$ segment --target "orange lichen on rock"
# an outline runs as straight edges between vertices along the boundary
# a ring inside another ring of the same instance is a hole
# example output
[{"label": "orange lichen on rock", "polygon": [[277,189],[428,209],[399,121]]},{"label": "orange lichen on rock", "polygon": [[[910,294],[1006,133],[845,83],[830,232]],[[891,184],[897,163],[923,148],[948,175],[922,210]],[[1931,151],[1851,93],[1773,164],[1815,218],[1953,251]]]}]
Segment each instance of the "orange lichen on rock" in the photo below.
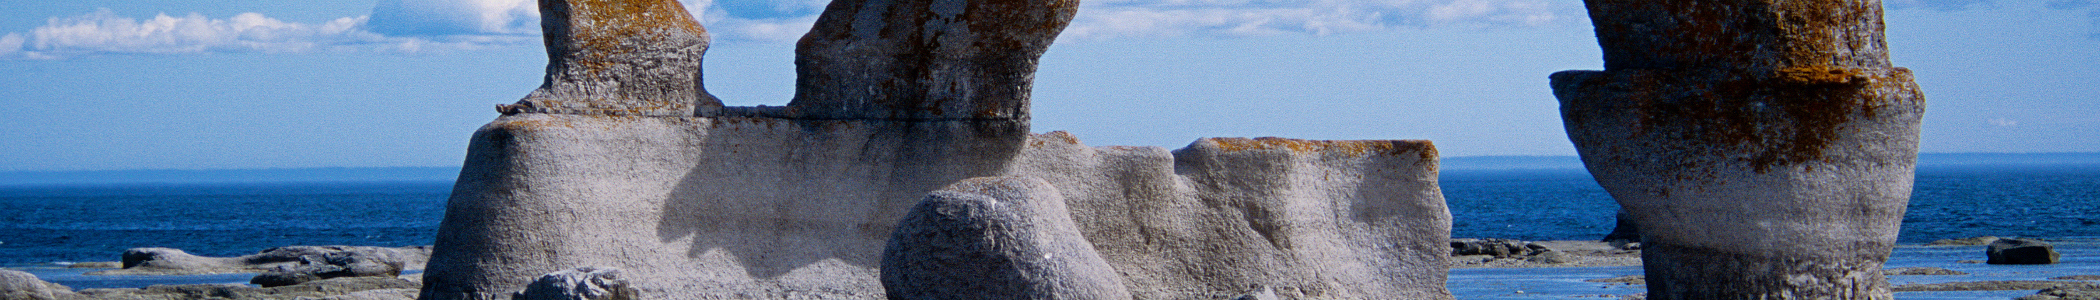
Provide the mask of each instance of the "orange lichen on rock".
[{"label": "orange lichen on rock", "polygon": [[1422,155],[1426,158],[1432,158],[1437,154],[1431,141],[1421,140],[1312,140],[1271,137],[1250,138],[1206,138],[1198,143],[1208,142],[1215,145],[1218,149],[1228,152],[1235,152],[1253,150],[1286,150],[1303,153],[1329,153],[1351,155],[1364,155],[1368,154],[1396,156],[1410,153]]}]

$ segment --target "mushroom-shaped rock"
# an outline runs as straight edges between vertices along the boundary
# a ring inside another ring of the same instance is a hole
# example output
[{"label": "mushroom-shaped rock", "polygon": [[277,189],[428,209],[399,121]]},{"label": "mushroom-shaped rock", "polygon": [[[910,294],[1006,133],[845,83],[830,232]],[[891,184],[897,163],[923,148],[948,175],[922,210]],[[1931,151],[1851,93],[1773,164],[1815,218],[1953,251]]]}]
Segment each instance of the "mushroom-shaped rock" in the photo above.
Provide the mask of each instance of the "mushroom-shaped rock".
[{"label": "mushroom-shaped rock", "polygon": [[882,264],[882,283],[890,299],[1131,299],[1122,278],[1081,235],[1057,189],[1042,180],[1030,177],[981,177],[965,180],[930,194],[900,221],[886,247]]},{"label": "mushroom-shaped rock", "polygon": [[554,113],[669,116],[711,115],[720,112],[721,103],[705,91],[702,82],[702,57],[709,45],[709,35],[677,0],[543,0],[538,3],[542,16],[541,25],[548,54],[547,71],[542,85],[515,105],[498,106],[502,113]]},{"label": "mushroom-shaped rock", "polygon": [[1563,71],[1551,77],[1569,135],[1592,174],[1614,196],[1640,229],[1650,299],[1841,298],[1886,300],[1891,294],[1880,269],[1891,251],[1910,192],[1924,102],[1907,69],[1891,67],[1883,40],[1880,2],[1875,0],[1762,0],[1727,2],[1684,0],[1586,0],[1605,56],[1606,71]]}]

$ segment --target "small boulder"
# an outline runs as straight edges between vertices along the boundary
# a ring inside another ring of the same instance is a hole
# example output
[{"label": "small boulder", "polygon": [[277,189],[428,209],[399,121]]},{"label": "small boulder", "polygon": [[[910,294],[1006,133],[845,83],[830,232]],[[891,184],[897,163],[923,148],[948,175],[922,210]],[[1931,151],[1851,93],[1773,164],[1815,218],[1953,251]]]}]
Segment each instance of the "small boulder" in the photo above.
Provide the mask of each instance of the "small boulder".
[{"label": "small boulder", "polygon": [[57,299],[74,293],[70,288],[41,280],[32,274],[20,271],[0,269],[0,299],[13,299],[34,300]]},{"label": "small boulder", "polygon": [[1525,258],[1525,261],[1534,263],[1553,264],[1559,264],[1573,262],[1575,258],[1572,256],[1560,251],[1556,251],[1546,250]]},{"label": "small boulder", "polygon": [[1986,249],[1987,264],[2054,264],[2059,260],[2060,254],[2053,249],[2053,245],[2037,239],[2013,238],[2003,238],[1992,242]]},{"label": "small boulder", "polygon": [[1031,177],[981,177],[965,180],[929,194],[899,221],[883,252],[880,281],[890,299],[1132,299],[1120,275],[1079,232],[1058,190],[1045,181]]},{"label": "small boulder", "polygon": [[526,287],[524,291],[513,294],[512,300],[628,300],[640,298],[639,291],[631,286],[621,277],[618,269],[606,267],[585,267],[574,269],[559,271],[543,275]]},{"label": "small boulder", "polygon": [[1498,258],[1505,258],[1519,256],[1526,256],[1549,250],[1542,246],[1518,240],[1489,238],[1487,239],[1454,239],[1450,242],[1453,256],[1480,255],[1488,255]]}]

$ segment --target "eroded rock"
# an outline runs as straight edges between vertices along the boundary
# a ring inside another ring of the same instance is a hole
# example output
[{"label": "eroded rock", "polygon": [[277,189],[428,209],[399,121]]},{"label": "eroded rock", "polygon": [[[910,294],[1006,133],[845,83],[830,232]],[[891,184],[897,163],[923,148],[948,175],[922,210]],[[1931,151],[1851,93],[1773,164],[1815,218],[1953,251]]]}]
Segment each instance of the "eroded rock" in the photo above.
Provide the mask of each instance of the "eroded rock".
[{"label": "eroded rock", "polygon": [[719,114],[722,103],[705,91],[702,81],[702,56],[710,45],[709,35],[677,0],[549,0],[540,2],[541,24],[549,61],[542,85],[514,105],[499,106],[498,110],[506,114],[523,113],[553,113],[650,116],[686,116]]},{"label": "eroded rock", "polygon": [[51,300],[64,299],[75,294],[72,289],[61,285],[44,281],[32,274],[20,271],[0,269],[0,299],[41,300]]},{"label": "eroded rock", "polygon": [[511,299],[516,300],[628,300],[639,299],[639,293],[622,278],[618,269],[599,267],[586,267],[560,271],[541,276],[526,287],[524,291],[515,294]]},{"label": "eroded rock", "polygon": [[1123,279],[1080,233],[1056,188],[1039,179],[1028,177],[985,177],[965,180],[930,194],[902,219],[885,248],[881,272],[883,285],[890,299],[1131,299]]},{"label": "eroded rock", "polygon": [[1924,101],[1908,70],[1890,66],[1883,37],[1879,0],[1791,1],[1765,0],[1731,2],[1599,0],[1586,2],[1605,56],[1605,71],[1563,71],[1550,76],[1568,132],[1592,175],[1620,203],[1639,228],[1650,299],[1701,299],[1810,298],[1887,299],[1893,296],[1880,272],[1892,247],[1911,188]]},{"label": "eroded rock", "polygon": [[2059,260],[2060,254],[2054,250],[2053,245],[2042,240],[2021,238],[2003,238],[1991,242],[1985,249],[1988,264],[2054,264]]}]

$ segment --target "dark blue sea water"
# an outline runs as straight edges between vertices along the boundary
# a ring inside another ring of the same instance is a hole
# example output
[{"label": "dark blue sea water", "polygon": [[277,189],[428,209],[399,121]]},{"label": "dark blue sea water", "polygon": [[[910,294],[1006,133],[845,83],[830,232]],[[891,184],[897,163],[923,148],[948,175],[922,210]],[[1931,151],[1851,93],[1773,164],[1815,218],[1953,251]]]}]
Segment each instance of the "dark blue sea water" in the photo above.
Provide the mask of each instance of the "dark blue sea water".
[{"label": "dark blue sea water", "polygon": [[[1899,240],[1903,243],[1925,243],[1940,239],[1991,235],[2052,238],[2079,238],[2100,236],[2100,165],[2022,166],[1963,166],[1920,167]],[[1446,170],[1439,181],[1453,216],[1453,237],[1509,238],[1527,240],[1595,240],[1612,230],[1617,203],[1584,171],[1577,169],[1549,170]]]},{"label": "dark blue sea water", "polygon": [[[431,244],[451,185],[446,181],[362,182],[231,183],[221,182],[196,184],[144,183],[110,185],[50,185],[0,186],[0,264],[14,265],[69,261],[113,261],[125,249],[136,247],[172,247],[201,255],[236,256],[284,245],[363,245],[398,246]],[[1900,240],[1907,243],[1986,235],[2070,238],[2100,236],[2100,166],[2075,165],[2054,167],[1929,167],[1921,169]],[[1612,228],[1616,203],[1580,169],[1543,170],[1446,170],[1440,180],[1454,218],[1454,237],[1488,237],[1533,240],[1598,239]]]},{"label": "dark blue sea water", "polygon": [[450,190],[450,181],[421,181],[417,182],[340,182],[155,184],[34,186],[0,186],[0,265],[93,261],[116,261],[123,250],[136,247],[170,247],[205,256],[237,256],[285,245],[364,245],[387,246],[430,245]]},{"label": "dark blue sea water", "polygon": [[[115,261],[123,250],[136,247],[171,247],[206,256],[236,256],[284,245],[355,245],[400,246],[431,244],[451,187],[448,180],[411,181],[301,182],[251,183],[220,181],[197,183],[141,182],[118,184],[32,184],[0,185],[0,267],[26,269],[57,282],[80,287],[119,287],[151,283],[241,281],[248,275],[170,279],[118,276],[81,276],[81,272],[50,268],[56,262]],[[2009,267],[1952,263],[1980,255],[1980,248],[1899,248],[1890,266],[1934,266],[2009,274],[1975,278],[2041,279],[2040,274],[2100,273],[2100,231],[2100,164],[2039,167],[1968,165],[1921,168],[1900,240],[1909,244],[1983,235],[2040,237],[2069,243],[2068,263],[2042,273]],[[1453,236],[1508,238],[1531,240],[1587,240],[1600,238],[1613,227],[1616,203],[1581,169],[1487,170],[1445,170],[1440,182],[1454,218]],[[1579,280],[1639,273],[1638,267],[1564,268],[1549,272],[1520,269],[1458,269],[1451,276],[1461,299],[1513,299],[1575,294],[1622,294],[1639,292],[1638,288],[1616,288]],[[1952,294],[1918,294],[1904,299],[1938,299]],[[2000,292],[1990,297],[2033,292]]]}]

